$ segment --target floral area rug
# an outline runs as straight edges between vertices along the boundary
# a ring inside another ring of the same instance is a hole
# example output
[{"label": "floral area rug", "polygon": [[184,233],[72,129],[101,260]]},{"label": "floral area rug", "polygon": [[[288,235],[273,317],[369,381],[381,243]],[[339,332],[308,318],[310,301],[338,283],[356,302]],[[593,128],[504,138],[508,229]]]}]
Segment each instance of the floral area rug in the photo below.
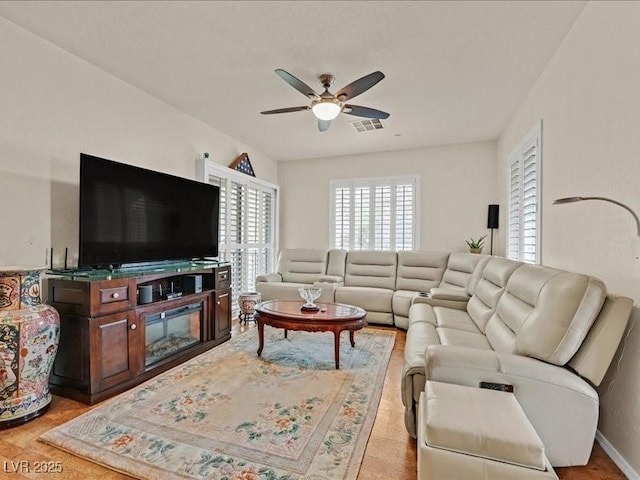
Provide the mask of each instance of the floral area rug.
[{"label": "floral area rug", "polygon": [[283,337],[283,330],[265,327],[265,344],[261,359],[257,355],[257,328],[253,329],[100,405],[94,409],[42,435],[40,440],[107,467],[141,479],[296,480],[356,479],[380,400],[386,369],[396,336],[392,331],[365,329],[355,333],[355,349],[350,346],[347,332],[342,333],[339,370],[335,370],[333,333],[289,332],[288,339]]}]

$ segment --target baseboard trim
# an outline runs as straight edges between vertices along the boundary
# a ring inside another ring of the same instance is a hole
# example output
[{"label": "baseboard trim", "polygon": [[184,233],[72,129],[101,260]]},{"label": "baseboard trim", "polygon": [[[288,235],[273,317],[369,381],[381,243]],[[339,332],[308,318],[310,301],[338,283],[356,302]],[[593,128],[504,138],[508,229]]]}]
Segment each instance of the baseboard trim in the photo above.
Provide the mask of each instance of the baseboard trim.
[{"label": "baseboard trim", "polygon": [[630,480],[640,480],[640,476],[601,433],[598,429],[596,432],[596,439],[606,453],[610,456],[613,461],[622,471],[626,477]]}]

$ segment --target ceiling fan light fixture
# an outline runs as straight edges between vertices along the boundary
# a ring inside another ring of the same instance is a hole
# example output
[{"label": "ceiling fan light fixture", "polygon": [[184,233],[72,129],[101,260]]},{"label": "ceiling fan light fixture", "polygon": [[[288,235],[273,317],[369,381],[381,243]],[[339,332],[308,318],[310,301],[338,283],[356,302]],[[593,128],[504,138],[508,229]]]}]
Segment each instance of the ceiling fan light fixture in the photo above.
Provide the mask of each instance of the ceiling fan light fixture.
[{"label": "ceiling fan light fixture", "polygon": [[324,89],[323,93],[319,94],[306,84],[294,76],[282,69],[275,69],[276,74],[292,87],[308,98],[312,100],[310,106],[291,107],[259,112],[263,114],[277,114],[310,110],[318,120],[318,128],[322,133],[328,129],[332,121],[341,113],[372,119],[385,119],[389,118],[389,113],[367,107],[344,103],[365,92],[382,80],[385,76],[382,72],[377,71],[360,78],[344,87],[334,95],[329,90],[334,80],[333,74],[322,74],[319,78]]},{"label": "ceiling fan light fixture", "polygon": [[323,98],[314,102],[313,103],[311,108],[313,113],[319,120],[323,120],[328,121],[335,119],[341,111],[342,107],[337,99]]}]

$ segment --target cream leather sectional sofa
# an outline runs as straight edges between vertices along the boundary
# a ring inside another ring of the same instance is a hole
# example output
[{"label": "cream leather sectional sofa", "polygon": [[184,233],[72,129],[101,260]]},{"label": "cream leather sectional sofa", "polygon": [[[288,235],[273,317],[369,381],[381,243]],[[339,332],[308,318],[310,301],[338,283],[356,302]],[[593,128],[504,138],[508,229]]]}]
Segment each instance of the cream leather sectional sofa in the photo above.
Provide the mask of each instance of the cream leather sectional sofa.
[{"label": "cream leather sectional sofa", "polygon": [[516,397],[544,444],[547,456],[553,466],[585,465],[588,461],[598,421],[599,399],[595,387],[602,381],[621,339],[633,306],[633,299],[609,294],[601,280],[585,275],[490,256],[464,253],[416,252],[327,251],[295,249],[281,252],[277,273],[257,278],[257,288],[265,300],[273,298],[299,299],[297,286],[315,284],[323,287],[323,300],[356,305],[366,309],[369,323],[392,325],[407,330],[402,385],[402,399],[405,411],[405,424],[410,434],[416,437],[418,403],[427,380],[477,387],[481,381],[512,385]]},{"label": "cream leather sectional sofa", "polygon": [[465,253],[450,253],[419,251],[394,252],[362,251],[299,249],[287,249],[280,252],[276,272],[256,277],[256,290],[261,293],[262,300],[280,299],[285,300],[299,300],[298,287],[317,285],[324,290],[319,300],[355,305],[366,309],[368,322],[383,325],[395,325],[406,330],[409,322],[409,310],[413,302],[425,301],[419,294],[431,291],[442,305],[453,305],[469,299],[469,287],[478,281],[484,264],[489,260],[490,256]]}]

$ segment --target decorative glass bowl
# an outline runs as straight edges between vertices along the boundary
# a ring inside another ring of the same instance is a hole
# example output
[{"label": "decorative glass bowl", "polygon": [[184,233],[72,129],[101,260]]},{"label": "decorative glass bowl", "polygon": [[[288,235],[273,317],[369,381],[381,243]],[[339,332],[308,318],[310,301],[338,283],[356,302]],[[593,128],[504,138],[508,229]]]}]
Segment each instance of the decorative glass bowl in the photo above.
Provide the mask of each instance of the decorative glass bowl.
[{"label": "decorative glass bowl", "polygon": [[313,302],[319,298],[322,293],[322,289],[318,287],[299,287],[298,291],[300,295],[306,302],[301,308],[301,310],[314,311],[319,310],[319,307]]}]

